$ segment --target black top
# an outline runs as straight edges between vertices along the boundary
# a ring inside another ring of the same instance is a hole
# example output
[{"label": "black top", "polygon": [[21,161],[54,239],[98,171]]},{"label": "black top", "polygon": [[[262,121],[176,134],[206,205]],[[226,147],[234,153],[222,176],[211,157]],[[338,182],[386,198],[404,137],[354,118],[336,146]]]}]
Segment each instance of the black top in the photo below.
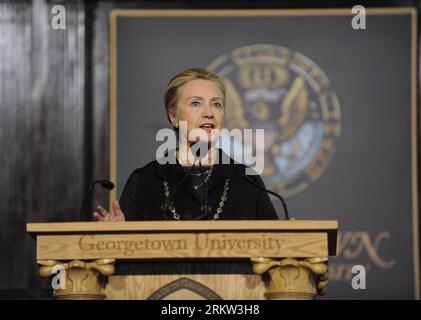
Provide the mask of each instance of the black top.
[{"label": "black top", "polygon": [[[211,175],[207,181],[208,197],[211,208],[211,214],[201,219],[213,219],[221,200],[225,184],[229,178],[227,196],[218,219],[231,220],[278,219],[277,215],[267,193],[260,190],[244,178],[246,167],[229,158],[231,164],[215,164]],[[168,186],[170,193],[190,168],[183,167],[179,164],[161,164],[157,161],[152,161],[143,167],[135,170],[130,176],[125,186],[120,199],[120,206],[127,220],[174,220],[173,214],[169,213],[166,217],[161,211],[161,207],[165,199],[164,190],[164,181],[168,181]],[[203,195],[203,187],[201,177],[196,174],[200,174],[199,167],[195,167],[193,172],[176,191],[172,198],[175,209],[180,216],[180,220],[193,220],[198,218],[202,215]],[[249,175],[258,185],[265,187],[261,177],[257,175]],[[211,168],[203,166],[201,171],[205,172]],[[227,155],[220,150],[220,159]],[[195,185],[200,187],[197,190],[193,189]]]},{"label": "black top", "polygon": [[[229,158],[226,154],[219,150],[220,160],[223,156],[230,160],[229,164],[215,164],[211,175],[207,181],[208,197],[211,208],[211,214],[201,219],[213,219],[219,205],[226,181],[229,178],[229,186],[219,220],[230,220],[279,219],[266,192],[260,190],[244,178],[246,167]],[[174,220],[173,214],[169,213],[165,216],[161,211],[161,206],[165,199],[164,190],[164,181],[168,182],[170,193],[190,168],[178,164],[161,164],[157,161],[152,161],[143,167],[135,170],[127,181],[120,199],[120,206],[127,220]],[[120,261],[117,270],[117,274],[191,274],[200,273],[204,274],[230,273],[243,274],[252,273],[250,261],[215,261],[209,262],[189,262],[161,261],[157,263],[153,261],[136,262],[130,261],[124,262]],[[196,191],[193,186],[202,184],[199,168],[194,168],[193,175],[189,176],[177,190],[172,198],[175,209],[180,216],[180,220],[191,220],[199,218],[203,215],[201,209],[203,202],[203,184]],[[261,177],[257,175],[249,175],[258,185],[265,187]],[[205,172],[211,168],[203,166],[201,171]]]}]

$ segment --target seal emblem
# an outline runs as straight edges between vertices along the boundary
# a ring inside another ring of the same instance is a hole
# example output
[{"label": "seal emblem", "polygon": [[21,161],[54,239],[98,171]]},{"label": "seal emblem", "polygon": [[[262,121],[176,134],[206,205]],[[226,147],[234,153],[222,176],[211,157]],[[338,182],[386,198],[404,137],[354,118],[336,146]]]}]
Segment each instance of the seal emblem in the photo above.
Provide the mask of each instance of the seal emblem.
[{"label": "seal emblem", "polygon": [[268,187],[288,197],[303,191],[320,177],[332,159],[341,131],[341,116],[339,102],[327,76],[314,62],[302,54],[283,47],[272,45],[253,45],[235,49],[215,59],[207,68],[218,74],[226,85],[226,125],[228,129],[238,128],[265,129],[265,145],[254,147],[263,149],[265,164],[262,177]]}]

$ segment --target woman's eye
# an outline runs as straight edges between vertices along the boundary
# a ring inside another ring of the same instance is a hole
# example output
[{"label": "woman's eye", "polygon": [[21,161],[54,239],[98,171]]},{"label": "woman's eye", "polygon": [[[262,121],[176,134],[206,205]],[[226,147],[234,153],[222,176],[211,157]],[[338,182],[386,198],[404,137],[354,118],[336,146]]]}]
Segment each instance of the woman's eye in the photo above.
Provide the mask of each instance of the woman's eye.
[{"label": "woman's eye", "polygon": [[215,106],[213,107],[220,108],[222,107],[222,104],[217,102],[217,103],[212,104]]},{"label": "woman's eye", "polygon": [[194,101],[190,104],[193,106],[199,106],[200,104],[200,102],[196,101]]}]

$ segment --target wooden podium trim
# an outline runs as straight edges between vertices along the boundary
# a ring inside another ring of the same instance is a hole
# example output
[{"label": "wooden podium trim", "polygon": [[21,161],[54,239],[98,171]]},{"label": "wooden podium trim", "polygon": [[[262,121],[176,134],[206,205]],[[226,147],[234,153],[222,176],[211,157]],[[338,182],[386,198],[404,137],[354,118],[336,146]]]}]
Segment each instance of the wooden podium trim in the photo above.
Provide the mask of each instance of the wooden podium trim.
[{"label": "wooden podium trim", "polygon": [[258,220],[254,221],[246,220],[231,220],[209,221],[149,221],[111,222],[89,222],[27,223],[27,231],[30,233],[58,233],[69,232],[73,233],[78,232],[102,232],[125,231],[147,232],[156,231],[178,231],[215,230],[227,231],[230,230],[242,230],[247,229],[248,231],[263,230],[278,230],[315,231],[336,231],[338,228],[338,222],[334,220],[325,220],[321,221],[313,220]]},{"label": "wooden podium trim", "polygon": [[328,257],[328,245],[326,233],[259,232],[235,232],[223,233],[215,232],[213,233],[178,233],[164,234],[160,233],[150,234],[123,234],[69,235],[39,235],[37,242],[37,260],[46,260],[107,259],[165,259],[214,258],[235,258],[272,257]]},{"label": "wooden podium trim", "polygon": [[[222,221],[144,221],[122,222],[76,222],[54,223],[27,223],[27,231],[37,238],[37,259],[80,259],[89,257],[97,259],[104,258],[121,258],[136,259],[159,258],[157,254],[137,256],[130,256],[118,254],[105,250],[101,252],[83,252],[76,247],[83,235],[94,236],[98,239],[105,236],[99,241],[121,241],[126,238],[132,241],[141,240],[146,237],[153,238],[163,234],[166,239],[170,236],[176,239],[185,239],[194,237],[199,234],[207,234],[212,237],[233,236],[239,239],[244,239],[257,234],[269,234],[286,242],[288,249],[288,242],[291,244],[300,239],[308,244],[300,251],[295,247],[280,255],[267,251],[255,250],[259,256],[276,257],[284,256],[295,257],[320,257],[336,255],[336,241],[339,222],[327,220],[322,221],[304,220],[283,221],[279,220],[226,220]],[[213,257],[228,257],[232,253],[222,252],[218,254],[214,253]],[[195,257],[190,253],[177,253],[175,257]],[[238,254],[231,257],[255,257],[254,252],[248,255]],[[314,238],[314,234],[319,234],[318,238]],[[173,256],[165,256],[164,258],[170,258]]]}]

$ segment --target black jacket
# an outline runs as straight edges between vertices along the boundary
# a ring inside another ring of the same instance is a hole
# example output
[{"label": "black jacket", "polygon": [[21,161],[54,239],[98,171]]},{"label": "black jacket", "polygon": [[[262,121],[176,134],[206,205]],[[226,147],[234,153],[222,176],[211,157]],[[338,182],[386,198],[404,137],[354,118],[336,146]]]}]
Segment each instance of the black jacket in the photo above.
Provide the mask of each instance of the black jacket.
[{"label": "black jacket", "polygon": [[[209,202],[211,209],[211,214],[201,219],[212,219],[221,201],[225,182],[229,178],[229,187],[219,220],[232,220],[279,219],[266,192],[260,190],[244,178],[246,166],[238,163],[231,159],[229,164],[215,164],[212,174],[207,182]],[[121,208],[127,220],[157,220],[174,219],[170,212],[165,216],[161,211],[161,207],[165,199],[163,182],[167,180],[170,192],[184,176],[185,172],[180,164],[161,164],[157,161],[152,161],[143,167],[135,170],[130,176],[125,186],[120,199]],[[192,185],[185,181],[177,190],[172,199],[177,212],[181,215],[181,220],[193,220],[201,216],[201,208],[203,204],[203,198],[193,191]],[[257,175],[249,175],[258,185],[265,187],[261,177]],[[220,159],[228,156],[219,149]]]}]

